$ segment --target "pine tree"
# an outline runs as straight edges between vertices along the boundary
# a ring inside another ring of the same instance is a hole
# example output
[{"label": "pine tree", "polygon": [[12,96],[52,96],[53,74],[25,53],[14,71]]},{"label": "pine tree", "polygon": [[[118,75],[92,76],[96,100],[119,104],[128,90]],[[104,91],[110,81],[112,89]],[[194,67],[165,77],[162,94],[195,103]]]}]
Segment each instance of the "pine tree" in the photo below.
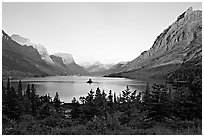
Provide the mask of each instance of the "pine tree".
[{"label": "pine tree", "polygon": [[9,91],[10,91],[10,81],[8,77],[7,82],[7,86],[6,90]]},{"label": "pine tree", "polygon": [[94,100],[94,104],[96,108],[96,115],[99,116],[105,115],[106,111],[106,100],[104,96],[104,92],[101,93],[101,89],[100,91],[99,86],[96,91],[95,97]]},{"label": "pine tree", "polygon": [[14,87],[11,87],[9,91],[8,90],[7,99],[6,106],[5,115],[6,115],[10,118],[18,120],[20,117],[22,112],[20,106],[18,99],[18,97],[15,91]]},{"label": "pine tree", "polygon": [[31,102],[32,113],[35,117],[36,116],[37,110],[37,99],[36,90],[33,83],[31,86],[30,100]]},{"label": "pine tree", "polygon": [[18,93],[19,99],[22,99],[22,94],[23,96],[22,91],[22,83],[20,79],[18,86]]},{"label": "pine tree", "polygon": [[102,92],[102,97],[105,102],[106,102],[106,94],[104,90]]},{"label": "pine tree", "polygon": [[96,90],[95,99],[96,104],[99,100],[100,103],[102,97],[101,90],[100,91],[99,86]]},{"label": "pine tree", "polygon": [[26,91],[26,95],[30,101],[30,84],[28,84]]},{"label": "pine tree", "polygon": [[131,92],[128,86],[127,85],[126,90],[122,91],[122,102],[124,103],[128,103],[126,102],[130,101],[131,96],[130,98],[131,94]]},{"label": "pine tree", "polygon": [[146,87],[143,98],[141,99],[145,102],[149,102],[150,98],[150,90],[149,83],[147,83]]},{"label": "pine tree", "polygon": [[171,107],[169,105],[169,99],[168,90],[164,85],[160,85],[154,84],[152,87],[153,89],[150,96],[151,96],[149,102],[146,104],[149,106],[144,106],[148,108],[147,112],[148,118],[152,119],[154,121],[160,122],[165,121],[166,118],[171,118],[171,114],[170,116],[171,111]]},{"label": "pine tree", "polygon": [[71,102],[72,102],[72,104],[71,117],[74,118],[79,118],[80,111],[79,107],[80,107],[79,103],[74,96]]},{"label": "pine tree", "polygon": [[6,89],[3,85],[3,80],[2,82],[2,114],[5,114],[7,107],[7,98]]},{"label": "pine tree", "polygon": [[23,100],[22,86],[22,83],[20,79],[18,86],[18,89],[17,94],[18,98],[19,106],[21,110],[23,116],[25,113],[25,109],[26,111],[25,106]]},{"label": "pine tree", "polygon": [[84,103],[85,105],[85,97],[81,97],[79,98],[83,105]]},{"label": "pine tree", "polygon": [[108,99],[108,106],[111,106],[112,108],[113,101],[113,97],[111,89],[109,92]]},{"label": "pine tree", "polygon": [[88,94],[85,99],[85,104],[80,108],[81,110],[81,118],[84,119],[90,120],[96,115],[97,111],[96,104],[95,106],[94,99],[94,92],[91,90]]},{"label": "pine tree", "polygon": [[114,94],[114,103],[117,103],[117,99],[115,91]]},{"label": "pine tree", "polygon": [[61,113],[61,111],[59,110],[61,110],[60,106],[61,108],[61,103],[58,92],[57,91],[53,100],[54,107],[57,113]]},{"label": "pine tree", "polygon": [[39,97],[39,107],[40,105],[38,112],[38,119],[43,119],[50,116],[52,114],[50,110],[51,106],[51,102],[50,104],[51,100],[51,97],[50,96],[46,94],[47,95]]}]

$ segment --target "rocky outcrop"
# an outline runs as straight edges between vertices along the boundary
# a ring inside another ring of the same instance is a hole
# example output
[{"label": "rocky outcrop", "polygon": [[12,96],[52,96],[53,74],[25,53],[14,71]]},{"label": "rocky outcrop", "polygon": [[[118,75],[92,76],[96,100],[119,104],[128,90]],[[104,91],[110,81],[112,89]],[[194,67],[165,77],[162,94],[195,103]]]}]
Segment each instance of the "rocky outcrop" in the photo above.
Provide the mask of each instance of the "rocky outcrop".
[{"label": "rocky outcrop", "polygon": [[21,45],[25,45],[29,46],[32,45],[32,44],[28,38],[21,37],[20,35],[14,34],[15,35],[11,35],[11,39],[15,41]]}]

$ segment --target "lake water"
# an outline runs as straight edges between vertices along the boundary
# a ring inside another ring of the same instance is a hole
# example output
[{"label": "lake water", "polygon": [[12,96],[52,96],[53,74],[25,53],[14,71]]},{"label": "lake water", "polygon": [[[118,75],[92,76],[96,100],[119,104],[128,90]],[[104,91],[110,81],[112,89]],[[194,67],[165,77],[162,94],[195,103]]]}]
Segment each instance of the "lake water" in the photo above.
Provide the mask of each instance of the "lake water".
[{"label": "lake water", "polygon": [[[52,97],[54,97],[56,92],[60,93],[59,94],[60,100],[66,102],[71,102],[74,96],[75,97],[76,97],[78,101],[80,96],[86,96],[88,92],[92,89],[94,92],[98,87],[102,90],[100,91],[104,90],[107,95],[111,89],[112,93],[115,92],[117,96],[124,90],[125,90],[127,85],[129,87],[131,91],[137,90],[138,92],[140,91],[144,91],[146,84],[146,82],[135,80],[123,78],[117,78],[99,77],[79,76],[48,76],[50,77],[46,77],[26,78],[22,78],[23,90],[26,90],[28,82],[30,84],[35,84],[35,86],[37,94],[41,95],[45,95],[49,93]],[[19,79],[12,79],[14,80],[9,80],[11,81],[11,85],[15,87],[16,90],[18,85]],[[90,77],[94,83],[90,84],[86,83],[87,82]]]}]

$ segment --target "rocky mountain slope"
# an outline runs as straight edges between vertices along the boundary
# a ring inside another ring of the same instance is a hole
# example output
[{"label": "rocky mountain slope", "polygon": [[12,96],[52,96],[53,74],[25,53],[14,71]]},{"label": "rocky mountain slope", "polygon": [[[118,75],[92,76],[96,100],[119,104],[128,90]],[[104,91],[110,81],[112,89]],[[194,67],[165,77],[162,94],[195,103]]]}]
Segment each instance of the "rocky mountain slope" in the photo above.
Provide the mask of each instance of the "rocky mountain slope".
[{"label": "rocky mountain slope", "polygon": [[16,35],[12,35],[11,38],[14,41],[23,46],[30,46],[37,50],[41,57],[41,58],[49,67],[46,68],[49,69],[51,68],[53,70],[48,74],[51,75],[62,75],[66,73],[67,71],[68,70],[59,64],[55,62],[51,59],[49,54],[47,50],[44,45],[39,44],[31,43],[29,39],[15,34]]},{"label": "rocky mountain slope", "polygon": [[54,56],[59,57],[61,57],[63,62],[70,72],[72,74],[86,75],[89,74],[84,68],[75,63],[75,62],[72,55],[71,54],[63,53],[58,53],[54,54]]},{"label": "rocky mountain slope", "polygon": [[147,51],[145,51],[139,56],[125,65],[122,73],[112,74],[111,76],[129,77],[133,78],[144,77],[164,77],[177,69],[182,65],[189,61],[194,60],[200,60],[199,63],[201,63],[202,53],[202,11],[197,10],[195,11],[191,8],[189,8],[177,18],[177,20],[161,33],[156,39],[152,47]]},{"label": "rocky mountain slope", "polygon": [[53,71],[53,69],[43,60],[37,50],[31,46],[23,46],[14,41],[3,31],[2,32],[2,69],[3,67],[2,75],[5,76],[25,76],[44,75],[51,75]]}]

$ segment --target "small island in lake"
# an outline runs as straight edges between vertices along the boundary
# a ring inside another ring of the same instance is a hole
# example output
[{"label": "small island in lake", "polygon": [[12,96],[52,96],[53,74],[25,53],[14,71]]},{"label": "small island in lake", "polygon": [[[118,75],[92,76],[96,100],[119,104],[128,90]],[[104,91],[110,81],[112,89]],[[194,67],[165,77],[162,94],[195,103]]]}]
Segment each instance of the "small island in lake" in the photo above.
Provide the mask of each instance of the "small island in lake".
[{"label": "small island in lake", "polygon": [[90,79],[86,82],[90,84],[94,82]]}]

